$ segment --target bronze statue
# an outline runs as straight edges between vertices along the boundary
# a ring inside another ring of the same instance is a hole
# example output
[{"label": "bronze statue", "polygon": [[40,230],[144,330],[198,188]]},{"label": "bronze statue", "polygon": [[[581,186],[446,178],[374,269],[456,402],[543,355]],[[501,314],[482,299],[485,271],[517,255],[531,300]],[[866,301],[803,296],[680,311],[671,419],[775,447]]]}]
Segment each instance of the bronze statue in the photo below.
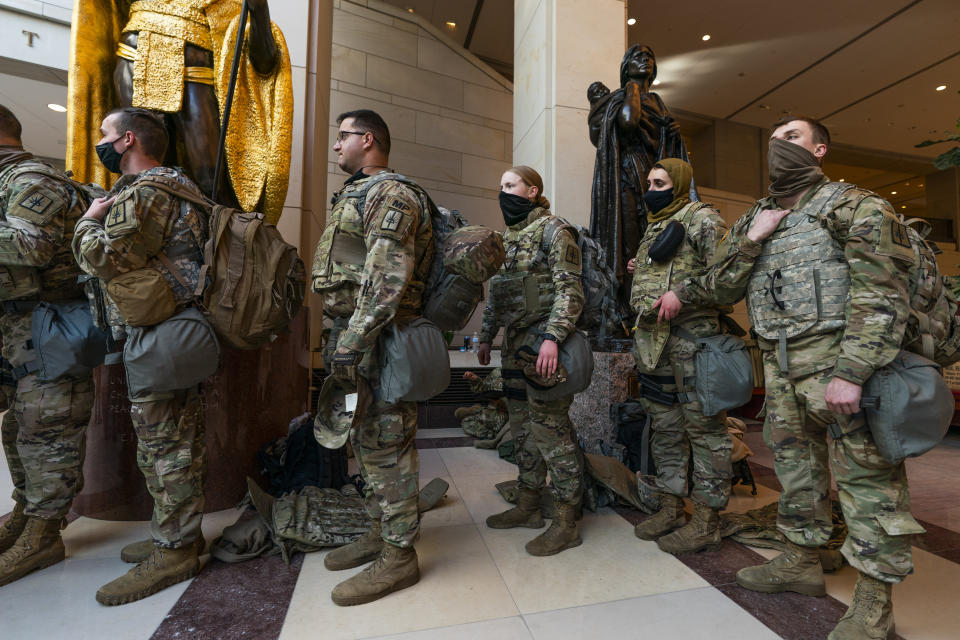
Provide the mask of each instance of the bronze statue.
[{"label": "bronze statue", "polygon": [[[620,89],[612,92],[601,82],[593,82],[586,93],[591,107],[588,118],[591,141],[597,150],[591,202],[590,233],[603,247],[620,283],[620,297],[623,302],[629,299],[630,277],[625,265],[635,254],[646,227],[646,208],[643,198],[646,177],[657,160],[666,157],[689,159],[676,123],[660,97],[649,90],[657,71],[654,53],[647,45],[633,45],[624,55],[620,69]],[[695,190],[691,185],[691,199],[697,199]]]},{"label": "bronze statue", "polygon": [[[98,182],[106,187],[114,180],[98,161],[93,149],[100,120],[113,108],[130,105],[164,112],[173,141],[165,164],[182,166],[206,194],[213,193],[220,127],[229,81],[235,43],[241,21],[241,0],[77,0],[74,9],[69,77],[69,107],[67,165],[79,180]],[[216,201],[250,211],[261,210],[272,223],[278,219],[285,200],[289,174],[292,127],[292,90],[289,56],[280,28],[271,23],[267,0],[248,0],[249,22],[225,144],[226,178],[216,188]]]}]

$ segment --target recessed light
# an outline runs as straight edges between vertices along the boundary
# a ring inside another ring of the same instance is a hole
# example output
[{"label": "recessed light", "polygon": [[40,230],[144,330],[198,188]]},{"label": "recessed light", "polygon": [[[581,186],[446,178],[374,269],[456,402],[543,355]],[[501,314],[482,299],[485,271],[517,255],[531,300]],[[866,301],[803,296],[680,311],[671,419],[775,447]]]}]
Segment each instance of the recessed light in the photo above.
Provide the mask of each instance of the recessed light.
[{"label": "recessed light", "polygon": [[68,111],[66,107],[59,104],[53,103],[46,105],[50,110],[61,113]]},{"label": "recessed light", "polygon": [[901,209],[905,209],[906,207],[906,205],[901,205]]},{"label": "recessed light", "polygon": [[447,27],[452,29],[457,27],[456,26],[456,22],[452,20],[447,20],[445,23]]},{"label": "recessed light", "polygon": [[891,191],[891,195],[896,195],[897,193],[897,191]]},{"label": "recessed light", "polygon": [[702,40],[705,41],[709,41],[711,38],[712,37],[708,34],[706,34],[702,36]]},{"label": "recessed light", "polygon": [[637,22],[636,18],[630,18],[626,21],[629,26],[633,26]]},{"label": "recessed light", "polygon": [[405,8],[408,12],[409,13],[413,14],[414,12],[414,8],[412,7],[405,7]]},{"label": "recessed light", "polygon": [[936,91],[942,91],[946,89],[947,87],[947,85],[940,85],[936,87]]},{"label": "recessed light", "polygon": [[842,178],[838,181],[841,182],[845,182],[845,178]]},{"label": "recessed light", "polygon": [[655,79],[652,84],[655,86],[661,84],[661,82],[659,79]]}]

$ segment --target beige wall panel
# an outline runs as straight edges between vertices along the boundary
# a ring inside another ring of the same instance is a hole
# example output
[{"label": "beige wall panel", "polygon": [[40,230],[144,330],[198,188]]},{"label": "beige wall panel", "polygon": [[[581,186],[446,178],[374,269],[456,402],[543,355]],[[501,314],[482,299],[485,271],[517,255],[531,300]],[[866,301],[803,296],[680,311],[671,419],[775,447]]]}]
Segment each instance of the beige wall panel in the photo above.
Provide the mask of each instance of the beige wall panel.
[{"label": "beige wall panel", "polygon": [[[389,103],[392,97],[389,93],[374,90],[361,85],[356,84],[341,80],[331,80],[336,86],[331,85],[331,90],[344,92],[353,95]],[[365,77],[361,77],[356,80],[360,82],[365,82]]]},{"label": "beige wall panel", "polygon": [[333,78],[350,82],[361,82],[365,80],[366,74],[366,54],[360,50],[354,49],[337,44],[332,45],[331,76]]},{"label": "beige wall panel", "polygon": [[435,180],[457,183],[461,181],[461,160],[462,154],[455,152],[417,144],[400,141],[393,145],[390,156],[390,167],[407,176],[418,178],[431,178]]},{"label": "beige wall panel", "polygon": [[367,60],[367,70],[366,87],[454,109],[463,110],[463,84],[460,80],[405,65],[383,58],[370,55]]},{"label": "beige wall panel", "polygon": [[[586,2],[579,0],[556,0],[555,35],[556,48],[555,61],[557,78],[554,88],[554,103],[569,107],[590,108],[585,93],[591,81],[602,80],[612,91],[619,87],[619,63],[625,51],[626,18],[624,0],[593,0]],[[570,46],[582,42],[588,46]]]},{"label": "beige wall panel", "polygon": [[469,185],[494,190],[498,189],[499,182],[503,173],[512,166],[511,162],[491,159],[465,154],[462,158],[462,183]]},{"label": "beige wall panel", "polygon": [[337,44],[387,58],[410,65],[417,65],[418,38],[414,34],[398,29],[392,25],[392,18],[389,24],[383,24],[375,20],[376,12],[364,11],[364,15],[356,15],[343,10],[334,12],[334,40]]},{"label": "beige wall panel", "polygon": [[[518,133],[515,129],[514,138],[512,159],[506,158],[514,165],[525,164],[537,169],[546,180],[547,176],[545,172],[547,164],[548,141],[551,137],[548,132],[550,111],[545,110],[540,113],[533,126],[529,127],[523,136],[517,141]],[[547,188],[547,198],[552,197],[552,193]]]},{"label": "beige wall panel", "polygon": [[590,228],[590,202],[595,156],[595,150],[589,139],[587,127],[588,110],[558,107],[554,111],[554,138],[556,163],[550,189],[554,194],[551,199],[553,211],[569,221]]},{"label": "beige wall panel", "polygon": [[[547,0],[538,3],[530,18],[530,24],[522,32],[522,38],[515,41],[513,120],[515,139],[523,138],[534,124],[544,109],[548,107],[549,95],[549,80],[552,72],[550,68],[546,11]],[[521,16],[520,6],[528,3],[519,0],[515,5],[515,16]]]},{"label": "beige wall panel", "polygon": [[495,159],[503,160],[506,133],[464,122],[423,113],[417,113],[417,133],[416,142],[456,151],[464,151],[472,154]]},{"label": "beige wall panel", "polygon": [[486,118],[504,121],[511,119],[513,106],[513,96],[501,88],[493,89],[483,87],[466,82],[464,88],[463,110],[470,113],[477,114]]},{"label": "beige wall panel", "polygon": [[505,93],[503,86],[484,72],[469,60],[459,55],[446,44],[429,35],[424,35],[419,38],[418,61],[417,66],[422,69],[453,77]]}]

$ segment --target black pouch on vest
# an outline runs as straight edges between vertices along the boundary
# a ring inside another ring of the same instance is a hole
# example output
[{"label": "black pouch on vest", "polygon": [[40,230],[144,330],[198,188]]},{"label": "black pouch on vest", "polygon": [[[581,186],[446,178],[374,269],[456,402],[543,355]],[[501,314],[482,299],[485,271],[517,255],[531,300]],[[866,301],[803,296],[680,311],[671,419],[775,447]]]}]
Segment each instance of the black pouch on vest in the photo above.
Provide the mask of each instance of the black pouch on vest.
[{"label": "black pouch on vest", "polygon": [[682,223],[676,220],[672,220],[667,225],[658,235],[648,250],[648,256],[654,263],[662,263],[672,258],[683,242],[685,234],[685,229]]}]

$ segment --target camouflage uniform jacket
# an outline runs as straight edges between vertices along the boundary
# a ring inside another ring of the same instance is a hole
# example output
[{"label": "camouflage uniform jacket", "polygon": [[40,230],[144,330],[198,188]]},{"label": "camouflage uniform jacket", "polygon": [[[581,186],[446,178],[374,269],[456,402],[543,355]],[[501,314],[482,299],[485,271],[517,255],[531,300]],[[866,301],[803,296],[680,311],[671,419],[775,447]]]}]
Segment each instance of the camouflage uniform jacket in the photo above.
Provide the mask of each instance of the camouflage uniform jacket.
[{"label": "camouflage uniform jacket", "polygon": [[[200,194],[199,190],[180,168],[156,167],[134,175],[125,175],[118,180],[109,194],[117,196],[103,221],[87,218],[80,219],[76,226],[73,242],[73,251],[80,268],[107,283],[116,276],[140,269],[153,269],[161,273],[173,292],[178,308],[192,304],[204,261],[202,247],[208,236],[207,212],[193,203],[176,197],[149,182],[149,177],[158,176],[175,180]],[[176,267],[192,289],[188,291],[157,257],[162,252]],[[122,318],[111,302],[110,324],[116,327],[122,325]]]},{"label": "camouflage uniform jacket", "polygon": [[[703,203],[693,201],[668,218],[648,225],[635,256],[635,270],[632,284],[630,305],[637,315],[634,337],[639,358],[651,369],[656,368],[672,327],[686,327],[706,318],[715,325],[720,311],[730,311],[715,304],[696,303],[683,306],[679,315],[671,321],[657,324],[658,309],[653,304],[674,285],[713,262],[719,240],[727,232],[727,226],[715,209]],[[686,231],[683,241],[672,258],[664,263],[655,263],[648,256],[648,251],[658,236],[672,220],[682,223]]]},{"label": "camouflage uniform jacket", "polygon": [[435,254],[432,224],[429,209],[415,188],[395,180],[383,179],[367,189],[361,218],[359,198],[354,196],[372,176],[361,174],[351,177],[334,195],[333,209],[314,256],[311,288],[322,296],[324,314],[332,318],[350,318],[347,326],[340,334],[337,346],[361,353],[370,352],[383,328],[392,322],[410,320],[420,315],[424,299],[424,288]]},{"label": "camouflage uniform jacket", "polygon": [[[833,368],[835,376],[862,385],[874,370],[890,362],[900,350],[909,316],[907,269],[913,261],[912,249],[902,226],[887,202],[869,191],[852,188],[842,194],[828,209],[815,214],[831,241],[823,244],[819,265],[827,274],[838,265],[844,266],[842,275],[832,278],[847,281],[835,302],[814,289],[820,287],[817,268],[804,285],[810,288],[806,295],[783,301],[788,312],[812,301],[815,317],[831,317],[830,306],[838,306],[839,321],[832,325],[818,321],[817,327],[834,326],[832,330],[809,330],[786,340],[786,353],[790,379]],[[755,285],[760,279],[752,273],[755,265],[769,255],[771,246],[789,236],[792,227],[803,223],[803,209],[838,185],[824,178],[801,199],[772,235],[761,243],[754,243],[746,235],[758,211],[779,208],[773,197],[763,198],[739,219],[722,241],[714,265],[678,284],[673,290],[685,304],[700,304],[712,301],[729,305],[746,296],[752,323],[775,302]],[[777,350],[777,341],[760,336],[759,345],[765,351]],[[803,283],[783,281],[784,286],[792,285],[793,290],[802,289]],[[808,248],[801,242],[788,250],[802,251]],[[782,354],[778,354],[778,362],[783,370]],[[781,282],[773,282],[775,292]]]},{"label": "camouflage uniform jacket", "polygon": [[0,300],[18,299],[37,300],[83,299],[84,295],[77,281],[79,271],[70,250],[74,224],[84,213],[84,202],[62,173],[26,153],[19,147],[0,147],[0,264]]},{"label": "camouflage uniform jacket", "polygon": [[[490,282],[490,294],[484,310],[479,342],[490,343],[501,326],[514,330],[535,326],[542,331],[553,335],[562,343],[573,330],[583,309],[584,299],[581,277],[581,257],[578,245],[570,227],[551,214],[547,209],[537,207],[523,221],[509,227],[502,233],[506,257],[503,266]],[[547,225],[559,223],[563,225],[554,235],[548,251],[544,251],[543,238]],[[528,294],[535,290],[537,300],[528,299]]]}]

